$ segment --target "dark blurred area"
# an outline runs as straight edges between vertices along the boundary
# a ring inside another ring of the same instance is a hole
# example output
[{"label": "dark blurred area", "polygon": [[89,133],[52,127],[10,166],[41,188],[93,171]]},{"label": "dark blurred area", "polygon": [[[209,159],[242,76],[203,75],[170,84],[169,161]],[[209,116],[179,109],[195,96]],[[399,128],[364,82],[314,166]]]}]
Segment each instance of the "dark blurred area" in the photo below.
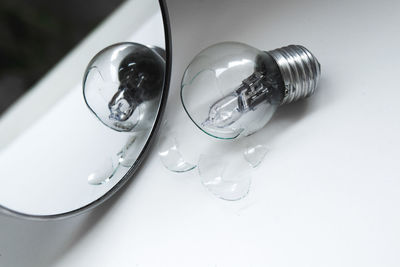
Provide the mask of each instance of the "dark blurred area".
[{"label": "dark blurred area", "polygon": [[91,0],[71,0],[65,1],[43,0],[0,0],[0,115],[14,102],[43,76],[64,56],[87,35],[116,8],[121,4],[124,0],[105,0],[101,1]]}]

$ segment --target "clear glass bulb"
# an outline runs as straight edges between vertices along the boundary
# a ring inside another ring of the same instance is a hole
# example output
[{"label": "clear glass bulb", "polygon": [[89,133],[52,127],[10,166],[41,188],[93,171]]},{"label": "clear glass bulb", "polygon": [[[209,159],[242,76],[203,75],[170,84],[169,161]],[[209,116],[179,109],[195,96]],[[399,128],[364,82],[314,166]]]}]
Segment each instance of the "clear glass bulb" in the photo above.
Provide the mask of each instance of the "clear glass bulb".
[{"label": "clear glass bulb", "polygon": [[232,139],[244,135],[248,135],[262,128],[270,119],[281,102],[284,96],[284,84],[277,64],[269,54],[242,43],[228,42],[210,46],[199,53],[192,61],[184,73],[181,89],[181,98],[185,109],[192,121],[203,131],[211,136],[223,139]]},{"label": "clear glass bulb", "polygon": [[83,91],[85,102],[89,108],[103,124],[115,130],[125,132],[134,131],[134,129],[140,129],[142,122],[146,121],[146,116],[152,114],[149,109],[153,109],[152,101],[157,102],[163,87],[165,67],[165,61],[159,54],[149,47],[136,43],[120,43],[108,47],[99,52],[90,62],[85,72],[83,84]]},{"label": "clear glass bulb", "polygon": [[200,52],[192,61],[185,71],[181,86],[181,99],[186,112],[195,124],[204,132],[214,137],[224,139],[231,139],[252,134],[265,126],[271,118],[279,105],[292,102],[309,96],[315,91],[320,75],[320,66],[316,58],[303,46],[293,45],[265,52],[245,44],[234,42],[224,42],[209,47]]}]

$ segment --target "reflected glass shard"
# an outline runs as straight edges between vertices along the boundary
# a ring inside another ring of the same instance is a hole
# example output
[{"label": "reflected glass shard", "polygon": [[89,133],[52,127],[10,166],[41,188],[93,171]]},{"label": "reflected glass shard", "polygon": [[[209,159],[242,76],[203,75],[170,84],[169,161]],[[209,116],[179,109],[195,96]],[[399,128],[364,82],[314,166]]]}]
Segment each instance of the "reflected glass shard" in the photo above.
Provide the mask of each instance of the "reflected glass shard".
[{"label": "reflected glass shard", "polygon": [[104,161],[97,170],[93,171],[92,173],[88,175],[88,183],[92,185],[100,185],[106,183],[111,179],[114,174],[116,170],[116,168],[114,168],[113,163],[111,158],[109,158],[105,160]]},{"label": "reflected glass shard", "polygon": [[125,167],[130,167],[134,164],[137,159],[137,153],[135,153],[133,145],[134,144],[136,140],[136,136],[131,136],[127,141],[127,142],[121,150],[117,155],[119,164],[120,164]]},{"label": "reflected glass shard", "polygon": [[185,161],[181,153],[178,148],[178,146],[175,138],[171,137],[163,137],[160,141],[159,146],[159,150],[158,154],[164,166],[169,170],[175,172],[186,172],[196,168],[196,165]]},{"label": "reflected glass shard", "polygon": [[251,177],[248,173],[244,172],[236,172],[236,174],[230,172],[228,168],[233,168],[226,162],[222,159],[223,157],[205,155],[201,155],[198,164],[198,169],[202,184],[213,194],[218,197],[222,199],[232,201],[239,200],[245,197],[248,193],[250,188],[251,182]]},{"label": "reflected glass shard", "polygon": [[257,145],[253,146],[247,146],[243,154],[245,159],[249,163],[252,168],[257,167],[263,160],[268,152],[268,148],[266,146],[262,145]]}]

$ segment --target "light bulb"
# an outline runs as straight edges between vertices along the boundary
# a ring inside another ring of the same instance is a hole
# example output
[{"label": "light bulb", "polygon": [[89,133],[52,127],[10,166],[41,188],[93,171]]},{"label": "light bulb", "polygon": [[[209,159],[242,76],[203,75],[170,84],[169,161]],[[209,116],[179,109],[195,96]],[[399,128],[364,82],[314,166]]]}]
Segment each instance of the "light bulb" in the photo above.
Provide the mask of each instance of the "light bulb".
[{"label": "light bulb", "polygon": [[99,52],[90,62],[85,72],[83,84],[83,91],[85,102],[89,108],[103,124],[117,131],[127,132],[140,129],[146,126],[147,117],[152,115],[153,106],[159,103],[152,103],[158,101],[163,87],[165,67],[165,61],[158,52],[159,48],[155,49],[136,43],[120,43],[108,47]]},{"label": "light bulb", "polygon": [[292,102],[309,96],[315,92],[320,75],[320,65],[316,58],[304,46],[292,45],[266,52],[241,43],[233,42],[224,42],[209,47],[200,52],[191,62],[185,71],[182,81],[181,90],[181,99],[185,110],[193,122],[204,132],[214,137],[224,139],[231,139],[252,134],[266,125],[280,105]]}]

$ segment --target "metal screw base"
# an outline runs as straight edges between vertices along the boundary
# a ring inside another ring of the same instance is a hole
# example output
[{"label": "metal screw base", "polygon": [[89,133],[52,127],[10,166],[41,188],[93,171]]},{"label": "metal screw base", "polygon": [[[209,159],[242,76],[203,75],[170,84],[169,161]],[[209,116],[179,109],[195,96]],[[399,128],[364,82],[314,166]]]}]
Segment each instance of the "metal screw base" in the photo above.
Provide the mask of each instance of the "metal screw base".
[{"label": "metal screw base", "polygon": [[285,87],[285,94],[281,104],[284,104],[296,101],[300,99],[305,98],[313,94],[317,86],[321,72],[321,68],[319,63],[315,56],[307,49],[305,47],[298,45],[291,45],[280,48],[267,52],[274,58],[278,65],[284,81]]}]

